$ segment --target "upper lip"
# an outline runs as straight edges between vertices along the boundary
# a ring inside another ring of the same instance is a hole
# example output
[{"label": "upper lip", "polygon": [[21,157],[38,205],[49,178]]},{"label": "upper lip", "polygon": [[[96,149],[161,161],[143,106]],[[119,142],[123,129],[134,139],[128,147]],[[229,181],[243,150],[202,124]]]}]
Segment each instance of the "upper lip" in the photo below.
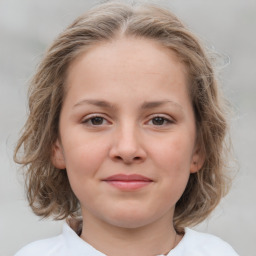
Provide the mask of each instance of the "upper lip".
[{"label": "upper lip", "polygon": [[108,177],[102,180],[107,181],[141,181],[150,182],[153,180],[149,178],[138,174],[129,174],[131,175],[123,174],[115,174],[117,175],[113,175]]}]

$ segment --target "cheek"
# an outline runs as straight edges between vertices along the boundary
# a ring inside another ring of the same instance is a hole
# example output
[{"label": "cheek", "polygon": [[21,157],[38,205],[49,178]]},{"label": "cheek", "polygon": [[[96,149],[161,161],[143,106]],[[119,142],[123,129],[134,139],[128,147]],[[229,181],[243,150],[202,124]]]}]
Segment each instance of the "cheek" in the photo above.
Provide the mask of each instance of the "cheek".
[{"label": "cheek", "polygon": [[79,201],[90,201],[90,198],[95,196],[93,193],[94,182],[97,178],[99,174],[100,169],[105,157],[106,151],[103,147],[95,143],[91,144],[87,142],[86,144],[77,145],[70,148],[66,152],[66,168],[69,181],[72,189],[74,193],[77,197]]},{"label": "cheek", "polygon": [[161,182],[164,194],[165,192],[167,198],[172,198],[176,201],[180,198],[187,184],[190,174],[190,166],[192,155],[193,147],[193,143],[191,139],[183,135],[182,133],[179,137],[176,133],[176,136],[165,140],[164,142],[160,143],[155,147],[154,152],[151,152],[154,163],[156,166],[158,174],[158,178]]},{"label": "cheek", "polygon": [[105,158],[107,153],[107,149],[104,143],[95,141],[91,142],[90,140],[79,140],[77,141],[73,141],[67,144],[69,145],[65,153],[65,158],[67,171],[69,175],[70,180],[77,180],[78,182],[82,181],[82,177],[95,176]]},{"label": "cheek", "polygon": [[156,209],[167,211],[175,207],[175,205],[182,195],[186,187],[190,174],[190,164],[192,148],[192,143],[190,143],[190,139],[186,139],[186,135],[183,134],[179,135],[176,132],[175,136],[171,136],[167,139],[155,141],[151,141],[150,145],[156,145],[153,147],[151,146],[149,168],[154,168],[154,172],[157,181],[156,185],[157,189],[153,196],[154,202],[157,206]]},{"label": "cheek", "polygon": [[187,138],[183,135],[177,136],[177,134],[174,136],[166,139],[160,143],[154,143],[155,146],[153,151],[151,151],[152,158],[154,158],[156,163],[158,163],[158,165],[162,166],[162,169],[166,169],[169,172],[174,172],[178,174],[178,173],[183,172],[189,172],[193,149],[193,145],[192,140],[193,139]]}]

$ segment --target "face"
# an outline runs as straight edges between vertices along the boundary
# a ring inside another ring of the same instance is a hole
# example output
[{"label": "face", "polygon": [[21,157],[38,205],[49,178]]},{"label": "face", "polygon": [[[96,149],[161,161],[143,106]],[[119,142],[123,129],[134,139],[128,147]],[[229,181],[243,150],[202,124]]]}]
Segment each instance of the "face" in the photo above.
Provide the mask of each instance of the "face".
[{"label": "face", "polygon": [[176,203],[181,196],[186,186],[190,173],[195,172],[200,168],[202,161],[195,144],[196,132],[195,121],[192,106],[188,93],[185,67],[179,61],[175,53],[153,41],[145,39],[122,38],[110,43],[102,43],[93,47],[75,60],[71,65],[68,71],[67,84],[67,92],[61,112],[59,125],[60,139],[55,144],[53,152],[53,162],[56,167],[62,169],[66,168],[71,186],[81,205],[83,217],[102,221],[107,224],[122,227],[132,228],[154,223],[165,217],[170,222],[172,218]]}]

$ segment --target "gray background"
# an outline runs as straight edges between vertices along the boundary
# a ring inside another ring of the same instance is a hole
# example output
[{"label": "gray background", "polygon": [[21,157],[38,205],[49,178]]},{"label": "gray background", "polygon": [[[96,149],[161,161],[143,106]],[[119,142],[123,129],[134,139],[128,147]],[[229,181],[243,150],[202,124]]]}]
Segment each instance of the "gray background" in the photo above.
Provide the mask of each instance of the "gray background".
[{"label": "gray background", "polygon": [[[256,40],[256,0],[169,0],[171,1],[157,1],[169,7],[190,26],[192,30],[208,44],[213,47],[221,54],[230,58],[230,64],[223,63],[220,68],[225,94],[233,104],[235,114],[232,118],[232,134],[236,157],[238,161],[240,170],[237,174],[231,191],[212,215],[210,219],[199,225],[197,229],[218,235],[228,242],[237,250],[240,255],[255,256],[256,223],[255,219],[256,213],[255,198],[256,194],[255,183],[256,174],[255,170],[256,160],[256,137],[255,133],[256,117],[255,112],[256,102],[255,98],[256,92],[255,80],[256,72],[256,56],[255,52]],[[94,5],[96,1],[78,0],[74,1],[64,0],[0,0],[0,123],[0,217],[0,256],[6,256],[13,255],[19,248],[32,241],[60,233],[62,222],[40,221],[27,206],[23,190],[23,179],[16,165],[12,162],[12,152],[20,130],[25,120],[27,107],[26,92],[28,81],[46,48],[52,41],[75,17]]]}]

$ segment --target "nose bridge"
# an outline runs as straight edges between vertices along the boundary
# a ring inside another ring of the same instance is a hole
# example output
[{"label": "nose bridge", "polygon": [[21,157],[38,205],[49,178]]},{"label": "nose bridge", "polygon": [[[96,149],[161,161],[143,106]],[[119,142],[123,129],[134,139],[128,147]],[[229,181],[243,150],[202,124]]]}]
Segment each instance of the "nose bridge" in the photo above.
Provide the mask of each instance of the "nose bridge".
[{"label": "nose bridge", "polygon": [[141,161],[145,158],[146,154],[143,148],[140,131],[139,125],[134,122],[130,121],[126,119],[121,122],[120,123],[116,128],[113,144],[113,147],[111,151],[112,155],[115,159],[123,160],[124,162]]},{"label": "nose bridge", "polygon": [[127,122],[125,121],[121,123],[117,129],[117,141],[118,147],[123,150],[133,151],[137,149],[139,145],[138,137],[138,133],[139,133],[137,125],[131,122]]}]

